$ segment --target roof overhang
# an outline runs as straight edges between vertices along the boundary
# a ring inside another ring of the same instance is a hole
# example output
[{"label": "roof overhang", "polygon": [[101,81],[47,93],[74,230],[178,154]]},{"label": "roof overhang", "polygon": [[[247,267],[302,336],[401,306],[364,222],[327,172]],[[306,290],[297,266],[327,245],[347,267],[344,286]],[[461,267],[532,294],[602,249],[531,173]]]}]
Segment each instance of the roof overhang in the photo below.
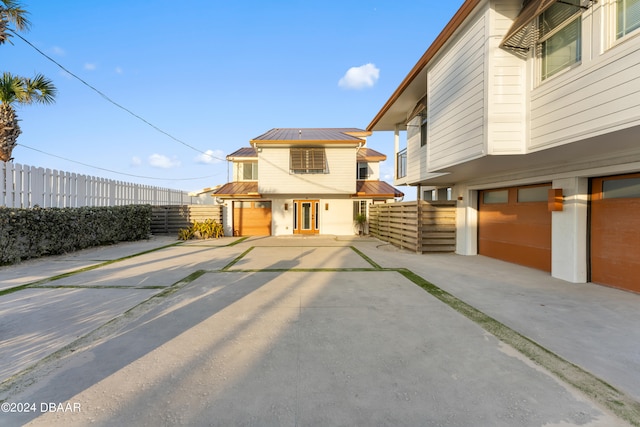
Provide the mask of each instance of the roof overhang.
[{"label": "roof overhang", "polygon": [[401,130],[406,130],[407,114],[415,109],[416,105],[426,95],[427,83],[427,65],[456,32],[462,24],[473,12],[482,0],[466,0],[460,8],[405,78],[367,127],[367,131],[393,131],[397,126]]},{"label": "roof overhang", "polygon": [[501,48],[510,50],[518,56],[525,56],[537,38],[537,30],[536,19],[557,1],[555,0],[532,0],[522,9],[514,21],[509,30],[503,39],[500,45]]},{"label": "roof overhang", "polygon": [[357,181],[356,186],[356,193],[350,196],[354,198],[382,198],[387,199],[403,197],[404,193],[384,181]]}]

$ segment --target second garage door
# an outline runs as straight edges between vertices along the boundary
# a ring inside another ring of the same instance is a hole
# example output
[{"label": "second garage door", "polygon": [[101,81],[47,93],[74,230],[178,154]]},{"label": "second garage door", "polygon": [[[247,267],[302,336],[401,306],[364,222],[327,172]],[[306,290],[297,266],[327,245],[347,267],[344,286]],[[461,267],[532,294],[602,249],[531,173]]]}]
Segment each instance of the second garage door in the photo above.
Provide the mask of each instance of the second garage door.
[{"label": "second garage door", "polygon": [[591,260],[591,281],[598,283],[633,291],[640,292],[640,174],[597,178],[592,179],[590,244]]},{"label": "second garage door", "polygon": [[234,235],[239,236],[266,236],[271,235],[272,210],[270,201],[236,201],[233,205],[233,212],[234,216],[233,223]]},{"label": "second garage door", "polygon": [[551,214],[548,210],[548,191],[551,187],[550,183],[540,185],[526,186],[480,191],[479,202],[478,250],[480,254],[510,262],[551,272]]}]

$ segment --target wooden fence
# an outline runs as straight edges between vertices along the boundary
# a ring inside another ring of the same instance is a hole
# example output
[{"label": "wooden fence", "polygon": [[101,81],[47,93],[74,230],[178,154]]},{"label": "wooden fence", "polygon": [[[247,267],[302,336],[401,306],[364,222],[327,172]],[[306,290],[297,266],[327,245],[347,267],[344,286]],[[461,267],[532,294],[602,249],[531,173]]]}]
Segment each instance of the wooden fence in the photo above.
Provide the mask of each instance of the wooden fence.
[{"label": "wooden fence", "polygon": [[420,253],[433,252],[454,252],[456,241],[455,201],[434,202],[417,201],[410,202],[369,205],[369,233],[374,236],[393,245]]},{"label": "wooden fence", "polygon": [[211,219],[223,225],[222,210],[222,205],[182,205],[180,206],[170,205],[168,206],[152,206],[152,221],[151,228],[153,234],[177,234],[178,230],[184,228],[188,228],[193,221],[203,221],[207,219]]},{"label": "wooden fence", "polygon": [[10,163],[0,162],[0,206],[15,208],[31,208],[37,205],[43,208],[54,207],[111,206],[137,204],[166,205],[194,203],[193,198],[185,191],[131,183],[42,168]]}]

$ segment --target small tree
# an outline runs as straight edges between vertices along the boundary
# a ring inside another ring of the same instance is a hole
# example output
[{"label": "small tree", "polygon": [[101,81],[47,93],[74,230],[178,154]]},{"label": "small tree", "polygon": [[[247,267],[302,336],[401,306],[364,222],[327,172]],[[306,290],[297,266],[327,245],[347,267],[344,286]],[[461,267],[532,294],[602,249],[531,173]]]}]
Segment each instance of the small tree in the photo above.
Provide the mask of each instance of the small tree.
[{"label": "small tree", "polygon": [[[40,74],[36,74],[34,78],[29,78],[13,75],[8,72],[4,72],[0,81],[0,160],[5,162],[12,159],[12,152],[17,144],[17,138],[21,133],[16,112],[14,108],[14,104],[27,104],[38,103],[49,104],[54,102],[56,89],[51,81]],[[14,31],[9,25],[13,25],[18,32],[28,30],[30,23],[27,17],[27,13],[16,0],[0,0],[0,46],[9,40],[11,36],[10,32]]]},{"label": "small tree", "polygon": [[22,104],[26,105],[34,103],[38,103],[49,104],[54,102],[56,89],[52,82],[39,73],[32,79],[13,75],[5,71],[0,79],[0,160],[4,162],[8,161],[12,159],[12,152],[17,144],[17,139],[21,132],[18,122],[19,120],[12,104]]}]

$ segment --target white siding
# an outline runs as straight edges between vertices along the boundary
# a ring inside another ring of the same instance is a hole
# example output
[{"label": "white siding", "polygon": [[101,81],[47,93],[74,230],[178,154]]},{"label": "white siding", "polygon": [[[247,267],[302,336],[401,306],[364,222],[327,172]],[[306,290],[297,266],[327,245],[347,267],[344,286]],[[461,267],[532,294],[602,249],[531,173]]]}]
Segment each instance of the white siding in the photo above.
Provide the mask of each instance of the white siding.
[{"label": "white siding", "polygon": [[485,74],[485,16],[480,15],[443,55],[433,66],[428,74],[428,104],[429,134],[427,159],[429,171],[434,172],[446,167],[479,157],[484,154]]},{"label": "white siding", "polygon": [[601,4],[596,4],[593,8],[594,17],[586,13],[583,17],[583,61],[573,69],[549,79],[533,90],[531,96],[531,137],[529,149],[533,151],[549,148],[630,127],[640,125],[640,38],[636,35],[629,36],[602,53],[598,52],[600,41],[609,30],[606,25],[607,19],[593,19],[602,15]]},{"label": "white siding", "polygon": [[354,194],[356,190],[356,149],[352,147],[326,147],[325,150],[329,174],[294,174],[289,172],[289,147],[264,147],[259,155],[259,172],[258,191],[263,194]]},{"label": "white siding", "polygon": [[420,133],[421,119],[419,116],[414,118],[408,123],[407,130],[407,182],[413,183],[418,182],[427,176],[427,147],[420,147]]},{"label": "white siding", "polygon": [[520,3],[509,0],[498,0],[493,3],[493,7],[490,13],[490,24],[489,52],[487,64],[488,103],[487,132],[487,154],[523,154],[526,149],[526,102],[527,98],[526,61],[498,47],[502,38],[508,30],[520,11]]}]

